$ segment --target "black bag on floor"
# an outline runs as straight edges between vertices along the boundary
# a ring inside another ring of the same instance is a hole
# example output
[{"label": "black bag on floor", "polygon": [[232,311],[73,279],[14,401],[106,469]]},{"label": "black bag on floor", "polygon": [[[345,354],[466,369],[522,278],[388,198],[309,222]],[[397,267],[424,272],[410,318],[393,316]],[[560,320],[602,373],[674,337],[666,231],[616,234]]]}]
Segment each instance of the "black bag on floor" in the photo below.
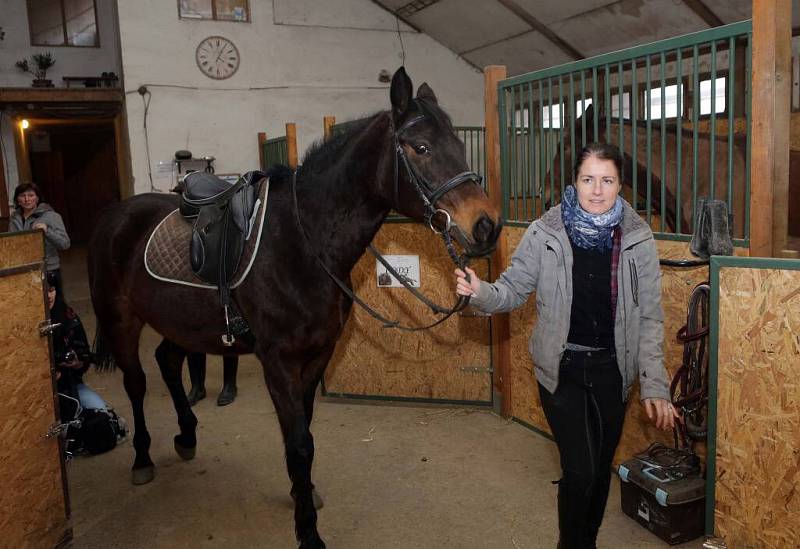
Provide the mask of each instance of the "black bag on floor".
[{"label": "black bag on floor", "polygon": [[124,427],[120,425],[119,417],[111,410],[85,409],[80,417],[81,425],[74,432],[75,441],[88,453],[94,455],[106,452],[114,448],[118,441],[118,435],[124,435]]}]

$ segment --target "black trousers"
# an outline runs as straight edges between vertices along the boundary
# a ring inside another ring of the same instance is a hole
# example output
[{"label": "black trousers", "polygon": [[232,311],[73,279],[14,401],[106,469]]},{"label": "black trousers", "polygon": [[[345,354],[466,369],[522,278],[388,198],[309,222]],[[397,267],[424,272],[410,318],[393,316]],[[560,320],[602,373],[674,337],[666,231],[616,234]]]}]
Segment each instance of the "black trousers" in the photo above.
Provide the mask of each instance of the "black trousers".
[{"label": "black trousers", "polygon": [[610,485],[612,459],[620,439],[625,412],[625,403],[622,399],[622,381],[614,351],[607,350],[586,352],[566,351],[562,359],[557,390],[553,395],[539,384],[539,391],[544,412],[559,449],[562,478],[558,483],[558,509],[560,538],[559,549],[577,549],[594,548],[604,513]]}]

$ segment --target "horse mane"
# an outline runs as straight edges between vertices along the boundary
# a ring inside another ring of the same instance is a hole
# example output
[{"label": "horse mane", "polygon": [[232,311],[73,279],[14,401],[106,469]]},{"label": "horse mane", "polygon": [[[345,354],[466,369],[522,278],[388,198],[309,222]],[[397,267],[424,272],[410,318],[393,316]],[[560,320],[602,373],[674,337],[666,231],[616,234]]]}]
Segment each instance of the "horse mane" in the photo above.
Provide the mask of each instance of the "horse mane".
[{"label": "horse mane", "polygon": [[353,137],[360,134],[371,124],[373,120],[384,111],[381,111],[360,119],[352,121],[352,124],[343,131],[336,134],[327,140],[323,139],[316,140],[308,149],[303,157],[302,164],[304,167],[313,169],[317,166],[330,166],[335,164],[341,157],[343,149],[348,145]]},{"label": "horse mane", "polygon": [[[341,158],[343,150],[350,144],[352,138],[360,134],[379,116],[387,111],[380,111],[365,117],[351,121],[348,127],[343,131],[338,133],[328,140],[322,139],[317,140],[311,145],[303,156],[302,165],[313,170],[317,166],[332,166]],[[436,102],[429,99],[419,97],[414,100],[414,104],[423,116],[432,121],[438,126],[452,129],[453,125],[450,117]]]}]

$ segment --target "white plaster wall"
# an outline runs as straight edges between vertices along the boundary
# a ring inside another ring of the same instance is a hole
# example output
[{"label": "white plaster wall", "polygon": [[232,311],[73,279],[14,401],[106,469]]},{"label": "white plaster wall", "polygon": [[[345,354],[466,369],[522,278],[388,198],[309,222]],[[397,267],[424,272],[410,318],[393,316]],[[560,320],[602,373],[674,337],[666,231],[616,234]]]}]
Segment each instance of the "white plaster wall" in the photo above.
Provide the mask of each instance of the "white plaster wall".
[{"label": "white plaster wall", "polygon": [[[102,72],[114,72],[119,75],[119,45],[116,26],[116,0],[96,0],[97,19],[100,47],[31,46],[26,4],[26,0],[0,0],[0,24],[5,32],[5,39],[0,42],[0,87],[30,87],[33,76],[18,69],[15,63],[34,54],[50,51],[56,60],[55,66],[48,70],[47,77],[52,80],[56,86],[62,86],[61,76],[100,76]],[[135,3],[130,0],[121,1]]]},{"label": "white plaster wall", "polygon": [[[390,107],[388,84],[378,83],[378,74],[383,68],[392,72],[401,64],[401,49],[393,17],[368,0],[250,0],[251,23],[178,20],[176,3],[162,0],[119,1],[120,34],[135,189],[136,193],[150,191],[143,124],[144,102],[135,90],[144,84],[151,93],[147,122],[149,147],[154,187],[164,191],[173,184],[170,174],[157,172],[158,163],[169,161],[177,149],[189,149],[196,156],[215,155],[217,173],[240,173],[258,168],[257,132],[264,131],[271,137],[283,135],[285,122],[297,123],[299,153],[322,135],[322,117],[330,114],[342,121]],[[402,26],[407,69],[416,86],[427,80],[456,124],[483,124],[483,81],[481,73],[431,38]],[[227,80],[215,81],[202,75],[195,64],[195,47],[209,35],[221,35],[233,40],[240,52],[242,62],[237,73]]]}]

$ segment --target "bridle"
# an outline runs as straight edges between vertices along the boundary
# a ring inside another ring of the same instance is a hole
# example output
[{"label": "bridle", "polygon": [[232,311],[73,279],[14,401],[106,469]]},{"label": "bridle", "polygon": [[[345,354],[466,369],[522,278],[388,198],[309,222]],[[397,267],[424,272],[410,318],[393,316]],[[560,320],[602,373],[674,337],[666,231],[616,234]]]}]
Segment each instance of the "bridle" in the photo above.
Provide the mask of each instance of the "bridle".
[{"label": "bridle", "polygon": [[[447,193],[464,183],[472,181],[480,185],[481,177],[475,172],[467,171],[458,174],[441,185],[434,187],[410,162],[400,141],[401,134],[415,124],[425,119],[425,116],[416,116],[403,124],[399,129],[395,130],[391,122],[394,153],[394,208],[399,211],[399,167],[401,163],[405,168],[407,178],[421,199],[424,209],[423,218],[431,230],[441,236],[450,257],[457,266],[465,271],[467,263],[465,255],[459,255],[454,247],[450,233],[451,229],[456,228],[456,238],[463,246],[467,245],[466,237],[458,225],[452,222],[450,214],[446,210],[436,207],[436,203]],[[454,306],[448,309],[433,302],[409,284],[405,277],[398,273],[384,257],[370,244],[368,249],[392,276],[416,297],[430,308],[433,312],[444,316],[431,324],[420,326],[403,326],[399,321],[387,319],[364,302],[340,279],[336,276],[322,260],[314,248],[301,222],[296,191],[297,168],[293,173],[292,190],[296,220],[315,257],[328,275],[344,293],[387,328],[394,328],[411,332],[429,329],[443,322],[455,313],[459,312],[469,305],[470,296],[460,296]],[[441,216],[444,222],[441,229],[435,226],[435,218]]]}]

